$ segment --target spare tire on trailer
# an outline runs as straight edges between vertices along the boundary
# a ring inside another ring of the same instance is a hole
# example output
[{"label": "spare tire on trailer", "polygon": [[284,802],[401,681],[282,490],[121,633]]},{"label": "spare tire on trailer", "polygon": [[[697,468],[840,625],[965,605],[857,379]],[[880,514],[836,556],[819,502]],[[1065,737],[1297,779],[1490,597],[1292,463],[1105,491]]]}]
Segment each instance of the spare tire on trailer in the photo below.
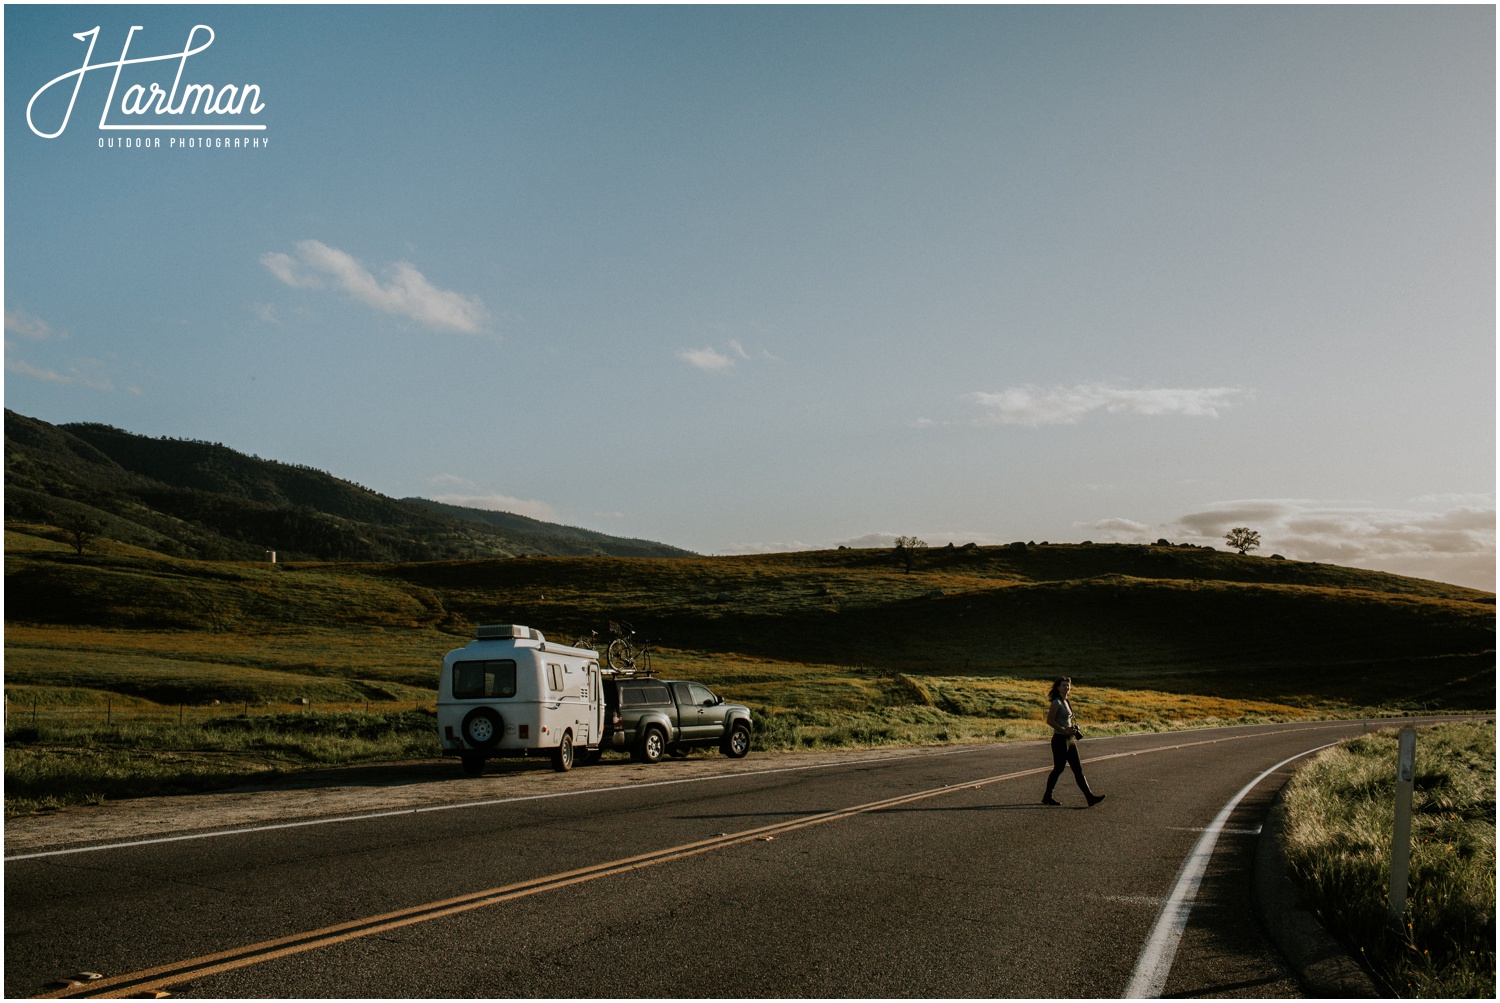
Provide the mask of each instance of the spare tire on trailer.
[{"label": "spare tire on trailer", "polygon": [[470,746],[480,749],[488,749],[496,743],[504,733],[503,720],[497,711],[489,707],[474,707],[465,717],[461,725],[461,736]]}]

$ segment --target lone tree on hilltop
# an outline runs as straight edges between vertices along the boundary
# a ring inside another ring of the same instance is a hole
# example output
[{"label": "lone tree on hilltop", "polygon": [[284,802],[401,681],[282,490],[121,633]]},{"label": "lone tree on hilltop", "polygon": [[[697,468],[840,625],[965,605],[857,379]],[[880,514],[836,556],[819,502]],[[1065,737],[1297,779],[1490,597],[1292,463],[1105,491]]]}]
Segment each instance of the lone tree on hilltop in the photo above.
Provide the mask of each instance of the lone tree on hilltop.
[{"label": "lone tree on hilltop", "polygon": [[1231,529],[1224,537],[1230,547],[1237,549],[1242,556],[1250,550],[1258,549],[1260,545],[1260,536],[1258,532],[1246,527],[1237,527]]},{"label": "lone tree on hilltop", "polygon": [[905,572],[910,573],[919,552],[926,549],[928,544],[915,536],[898,536],[895,541],[895,556],[904,566]]},{"label": "lone tree on hilltop", "polygon": [[104,527],[98,520],[83,514],[75,514],[60,520],[60,527],[64,532],[66,539],[75,549],[78,556],[82,556],[85,550],[91,546]]}]

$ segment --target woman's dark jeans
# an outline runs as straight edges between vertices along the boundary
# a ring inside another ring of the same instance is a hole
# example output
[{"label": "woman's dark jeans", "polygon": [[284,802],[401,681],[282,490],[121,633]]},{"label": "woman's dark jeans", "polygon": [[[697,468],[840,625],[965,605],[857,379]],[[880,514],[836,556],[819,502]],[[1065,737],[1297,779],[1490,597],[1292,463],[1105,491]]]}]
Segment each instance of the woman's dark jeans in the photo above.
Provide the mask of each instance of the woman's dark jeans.
[{"label": "woman's dark jeans", "polygon": [[1045,797],[1051,797],[1056,783],[1066,766],[1070,766],[1072,770],[1079,789],[1088,797],[1092,794],[1083,773],[1075,742],[1068,736],[1054,734],[1051,740],[1051,749],[1055,765],[1048,777]]}]

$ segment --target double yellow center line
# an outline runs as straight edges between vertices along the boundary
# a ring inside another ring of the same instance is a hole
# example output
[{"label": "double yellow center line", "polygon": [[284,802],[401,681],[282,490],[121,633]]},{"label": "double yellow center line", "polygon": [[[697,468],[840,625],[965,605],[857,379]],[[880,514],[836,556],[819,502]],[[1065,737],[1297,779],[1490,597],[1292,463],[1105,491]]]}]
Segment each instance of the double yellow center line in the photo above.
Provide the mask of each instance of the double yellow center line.
[{"label": "double yellow center line", "polygon": [[[177,962],[43,993],[36,998],[123,998],[380,933],[661,864],[869,812],[884,810],[932,797],[1051,771],[1049,765],[939,787],[796,819],[475,892]],[[1283,733],[1279,731],[1176,744],[1091,758],[1086,763]]]}]

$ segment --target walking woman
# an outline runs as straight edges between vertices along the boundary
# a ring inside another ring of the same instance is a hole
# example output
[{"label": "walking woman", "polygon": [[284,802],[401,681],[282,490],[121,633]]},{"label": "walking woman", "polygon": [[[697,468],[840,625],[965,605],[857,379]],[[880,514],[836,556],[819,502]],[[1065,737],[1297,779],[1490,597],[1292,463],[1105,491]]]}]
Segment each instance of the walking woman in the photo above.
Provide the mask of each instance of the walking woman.
[{"label": "walking woman", "polygon": [[1062,677],[1055,681],[1048,695],[1050,704],[1046,720],[1053,729],[1051,748],[1054,766],[1048,778],[1042,804],[1056,806],[1062,804],[1053,797],[1054,788],[1066,765],[1071,768],[1077,783],[1090,807],[1104,800],[1105,795],[1094,795],[1084,776],[1076,746],[1080,733],[1074,724],[1071,708],[1067,698],[1071,688],[1071,677]]}]

